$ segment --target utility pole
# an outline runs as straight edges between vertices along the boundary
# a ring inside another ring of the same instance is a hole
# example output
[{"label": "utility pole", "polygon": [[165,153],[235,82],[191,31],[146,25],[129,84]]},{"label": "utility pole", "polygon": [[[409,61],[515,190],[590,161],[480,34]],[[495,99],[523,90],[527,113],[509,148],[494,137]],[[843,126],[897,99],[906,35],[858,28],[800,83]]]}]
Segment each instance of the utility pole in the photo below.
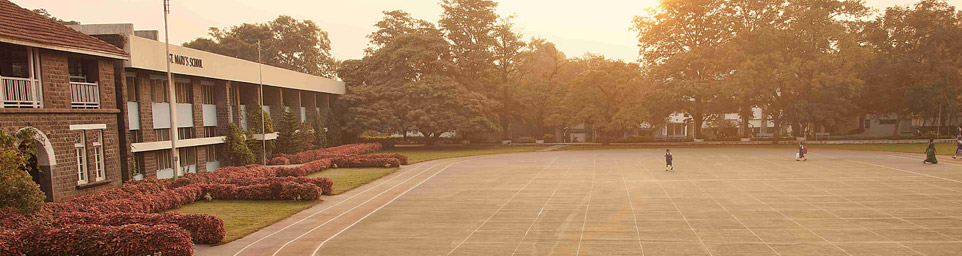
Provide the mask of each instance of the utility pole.
[{"label": "utility pole", "polygon": [[163,0],[164,6],[165,39],[166,54],[165,58],[166,64],[167,79],[168,87],[168,103],[170,115],[170,134],[172,163],[174,171],[174,177],[180,176],[180,164],[177,144],[178,136],[177,124],[176,120],[177,116],[176,106],[175,108],[176,100],[175,86],[174,84],[171,71],[171,60],[169,38],[168,19],[168,15],[170,11],[169,4],[169,0]]},{"label": "utility pole", "polygon": [[264,98],[262,72],[261,47],[261,43],[259,39],[257,42],[258,57],[259,81],[259,87],[260,107],[259,111],[261,111],[262,135],[262,153],[263,165],[267,166],[266,143],[266,121],[264,110],[263,112]]}]

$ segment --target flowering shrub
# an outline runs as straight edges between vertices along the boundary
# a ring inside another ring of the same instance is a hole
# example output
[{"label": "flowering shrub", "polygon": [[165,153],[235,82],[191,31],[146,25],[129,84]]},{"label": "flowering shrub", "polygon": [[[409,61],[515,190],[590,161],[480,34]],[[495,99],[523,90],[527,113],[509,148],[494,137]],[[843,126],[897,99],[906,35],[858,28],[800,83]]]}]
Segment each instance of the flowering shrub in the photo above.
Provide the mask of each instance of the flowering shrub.
[{"label": "flowering shrub", "polygon": [[244,186],[240,186],[232,184],[201,184],[193,185],[202,188],[204,193],[216,199],[229,200],[314,200],[319,199],[322,193],[321,188],[313,184],[305,183],[282,182],[278,181],[267,184],[260,184]]},{"label": "flowering shrub", "polygon": [[315,150],[306,151],[291,155],[289,154],[276,154],[280,157],[288,158],[290,162],[296,164],[305,163],[321,159],[337,157],[347,155],[355,155],[373,153],[378,151],[381,149],[381,145],[377,143],[364,143],[362,144],[352,144]]},{"label": "flowering shrub", "polygon": [[121,213],[99,214],[78,212],[61,214],[54,222],[54,226],[61,226],[81,224],[91,224],[107,226],[120,226],[132,224],[138,224],[148,226],[152,226],[168,224],[173,224],[189,232],[193,242],[200,244],[214,244],[221,241],[224,237],[225,233],[224,224],[222,220],[213,216],[204,214],[185,214],[170,212],[155,214],[131,213]]},{"label": "flowering shrub", "polygon": [[279,156],[271,159],[269,162],[270,165],[288,165],[290,164],[290,160],[288,158]]},{"label": "flowering shrub", "polygon": [[305,176],[314,173],[322,171],[330,167],[331,163],[331,159],[321,159],[319,160],[312,161],[296,167],[291,168],[283,167],[276,167],[275,172],[277,177],[298,176]]},{"label": "flowering shrub", "polygon": [[321,189],[324,195],[330,195],[332,192],[333,181],[326,177],[313,178],[297,176],[299,177],[277,177],[269,178],[247,179],[224,180],[222,184],[230,184],[240,186],[247,186],[259,184],[284,183],[313,184]]},{"label": "flowering shrub", "polygon": [[16,238],[20,243],[20,247],[13,246],[20,251],[0,251],[0,254],[25,255],[160,255],[168,256],[193,255],[193,246],[189,233],[175,225],[165,225],[147,226],[138,224],[118,226],[87,225],[69,225],[56,228],[48,226],[34,226],[18,231]]},{"label": "flowering shrub", "polygon": [[331,162],[338,167],[396,167],[400,166],[401,162],[397,158],[383,157],[370,157],[363,155],[356,155],[350,156],[336,158]]}]

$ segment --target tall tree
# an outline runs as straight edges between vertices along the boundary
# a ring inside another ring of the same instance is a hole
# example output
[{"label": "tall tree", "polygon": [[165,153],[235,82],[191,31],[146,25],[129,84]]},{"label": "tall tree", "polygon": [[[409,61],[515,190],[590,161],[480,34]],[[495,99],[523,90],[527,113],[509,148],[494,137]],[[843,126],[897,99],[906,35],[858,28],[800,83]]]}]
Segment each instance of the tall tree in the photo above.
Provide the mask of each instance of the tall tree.
[{"label": "tall tree", "polygon": [[599,55],[587,55],[582,58],[576,59],[567,67],[574,75],[570,81],[564,99],[564,106],[555,115],[570,115],[570,117],[554,118],[555,122],[566,119],[585,123],[600,131],[602,143],[608,145],[615,133],[636,127],[647,119],[648,113],[642,106],[645,98],[645,89],[639,64],[611,60]]},{"label": "tall tree", "polygon": [[962,47],[957,42],[962,35],[962,12],[957,11],[954,7],[941,0],[923,0],[912,6],[889,7],[883,15],[871,22],[865,30],[865,41],[871,45],[875,54],[862,74],[867,83],[864,91],[869,109],[874,113],[880,115],[895,114],[896,123],[891,136],[898,138],[901,121],[912,115],[927,117],[937,117],[941,110],[957,112],[959,100],[951,95],[959,95],[962,76]]},{"label": "tall tree", "polygon": [[638,39],[642,64],[653,66],[652,70],[655,77],[670,96],[670,103],[690,114],[693,118],[695,138],[701,136],[702,124],[713,114],[725,113],[719,101],[729,99],[721,94],[721,79],[731,73],[731,67],[720,62],[718,56],[724,54],[721,47],[732,38],[731,24],[726,20],[724,10],[724,0],[693,0],[687,1],[673,0],[660,2],[656,8],[649,9],[647,15],[634,17],[632,29],[638,32]]},{"label": "tall tree", "polygon": [[494,72],[495,76],[494,81],[496,85],[495,91],[489,94],[489,98],[496,101],[493,108],[502,132],[502,139],[510,139],[510,124],[515,121],[519,115],[518,86],[520,75],[519,63],[521,56],[521,52],[526,44],[521,38],[521,34],[514,32],[514,23],[511,21],[512,17],[508,17],[500,20],[495,26],[494,32],[495,44],[493,50],[495,62],[495,67]]},{"label": "tall tree", "polygon": [[345,111],[349,129],[358,134],[368,131],[405,133],[417,129],[432,143],[443,133],[452,131],[469,132],[490,130],[490,123],[485,115],[488,105],[483,95],[471,91],[455,79],[456,72],[450,45],[439,29],[429,22],[412,18],[409,14],[399,11],[384,12],[385,18],[374,26],[378,29],[368,37],[372,41],[362,60],[348,60],[338,72],[348,86],[351,96],[345,98],[349,103]]},{"label": "tall tree", "polygon": [[488,82],[494,59],[493,49],[497,42],[495,36],[496,24],[498,20],[498,16],[495,12],[498,3],[490,0],[442,0],[440,4],[443,10],[439,24],[446,37],[451,43],[452,56],[457,68],[459,82],[476,91],[487,92],[493,91],[492,84]]},{"label": "tall tree", "polygon": [[336,60],[330,53],[331,47],[327,32],[323,31],[317,24],[309,20],[298,20],[286,15],[282,15],[268,23],[243,24],[224,29],[209,27],[209,38],[199,38],[183,44],[186,47],[220,54],[256,62],[258,58],[257,41],[261,42],[262,62],[269,65],[301,72],[330,78],[334,76],[336,71]]},{"label": "tall tree", "polygon": [[533,124],[537,133],[533,136],[540,136],[545,133],[545,126],[551,114],[555,112],[563,99],[565,88],[562,84],[562,69],[568,62],[564,53],[558,50],[554,44],[544,39],[534,38],[528,43],[528,47],[520,54],[520,61],[518,65],[520,76],[517,92],[518,109],[521,117],[528,122]]}]

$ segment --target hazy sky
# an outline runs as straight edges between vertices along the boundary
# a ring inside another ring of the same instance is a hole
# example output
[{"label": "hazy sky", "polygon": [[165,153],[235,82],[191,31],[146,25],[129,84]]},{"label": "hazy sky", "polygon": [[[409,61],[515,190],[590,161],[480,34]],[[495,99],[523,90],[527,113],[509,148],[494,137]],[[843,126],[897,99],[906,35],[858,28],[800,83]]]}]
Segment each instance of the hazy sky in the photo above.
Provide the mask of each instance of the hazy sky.
[{"label": "hazy sky", "polygon": [[[411,13],[414,17],[434,22],[438,20],[442,11],[436,0],[191,0],[171,0],[170,32],[171,42],[178,44],[206,35],[208,27],[225,27],[243,23],[258,23],[271,20],[284,13],[298,19],[311,19],[329,34],[332,44],[332,54],[339,59],[361,58],[367,43],[366,35],[373,31],[373,24],[382,17],[381,11],[400,9]],[[599,53],[611,58],[633,61],[637,59],[636,34],[628,30],[633,16],[646,13],[644,9],[655,6],[658,0],[552,0],[499,0],[498,13],[503,16],[514,14],[518,29],[526,38],[543,37],[555,43],[569,56],[581,55],[587,52]],[[44,8],[59,18],[79,21],[86,24],[97,23],[133,23],[138,30],[161,29],[161,41],[163,37],[162,0],[11,0],[17,4],[28,9]],[[879,9],[895,5],[911,4],[917,0],[866,0],[870,6]],[[951,5],[960,6],[962,0],[947,0]]]}]

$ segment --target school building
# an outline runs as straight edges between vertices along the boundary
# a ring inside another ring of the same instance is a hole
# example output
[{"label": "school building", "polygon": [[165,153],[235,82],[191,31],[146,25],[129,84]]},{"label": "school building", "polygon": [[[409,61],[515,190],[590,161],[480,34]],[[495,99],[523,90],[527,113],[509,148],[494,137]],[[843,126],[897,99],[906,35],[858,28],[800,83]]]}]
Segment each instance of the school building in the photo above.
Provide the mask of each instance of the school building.
[{"label": "school building", "polygon": [[[170,178],[189,172],[203,172],[217,169],[225,157],[224,139],[230,122],[247,128],[246,110],[262,104],[277,126],[285,110],[293,112],[304,122],[311,122],[329,109],[331,102],[345,93],[345,85],[339,81],[170,44],[170,55],[165,55],[165,43],[158,41],[158,31],[135,31],[133,24],[101,24],[65,26],[35,14],[6,0],[0,0],[0,98],[0,128],[9,134],[25,128],[36,131],[35,139],[43,148],[37,155],[37,170],[30,172],[51,201],[57,201],[109,187],[118,186],[128,180],[148,178]],[[173,98],[169,97],[168,61],[175,91]],[[254,135],[260,140],[274,140],[277,133]],[[172,139],[177,141],[177,156],[171,154]],[[174,168],[174,156],[180,161],[180,168]],[[172,111],[176,118],[171,120]]]}]

